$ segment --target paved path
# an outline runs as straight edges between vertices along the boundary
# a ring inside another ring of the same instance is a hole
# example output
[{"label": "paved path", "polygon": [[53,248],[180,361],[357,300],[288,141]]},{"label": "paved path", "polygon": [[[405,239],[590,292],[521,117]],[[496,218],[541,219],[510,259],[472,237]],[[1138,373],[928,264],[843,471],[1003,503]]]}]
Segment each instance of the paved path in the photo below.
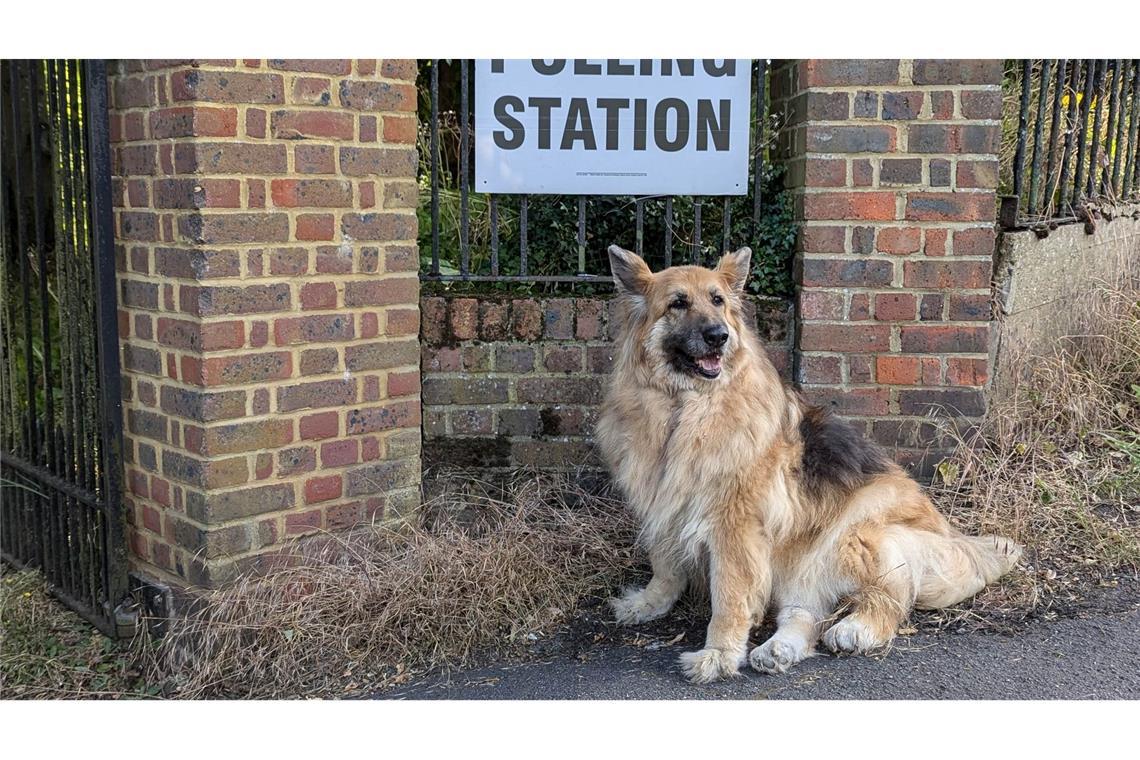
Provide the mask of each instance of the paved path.
[{"label": "paved path", "polygon": [[764,676],[745,668],[743,677],[705,686],[688,685],[679,674],[675,657],[687,644],[665,645],[664,639],[645,646],[595,646],[577,657],[562,655],[539,662],[493,666],[430,679],[377,694],[379,698],[452,699],[1058,699],[1140,699],[1140,609],[1121,613],[1098,613],[1085,618],[1035,623],[1017,635],[937,633],[900,637],[891,651],[881,658],[818,656],[807,660],[784,676]]}]

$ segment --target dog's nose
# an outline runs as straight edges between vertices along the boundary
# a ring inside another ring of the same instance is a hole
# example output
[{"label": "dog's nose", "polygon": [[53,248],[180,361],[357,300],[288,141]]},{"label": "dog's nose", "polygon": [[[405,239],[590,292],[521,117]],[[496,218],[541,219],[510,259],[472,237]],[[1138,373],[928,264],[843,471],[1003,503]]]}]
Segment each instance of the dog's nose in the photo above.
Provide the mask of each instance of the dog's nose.
[{"label": "dog's nose", "polygon": [[725,344],[728,338],[728,329],[722,324],[717,324],[705,328],[702,333],[703,338],[707,345],[713,348],[719,348]]}]

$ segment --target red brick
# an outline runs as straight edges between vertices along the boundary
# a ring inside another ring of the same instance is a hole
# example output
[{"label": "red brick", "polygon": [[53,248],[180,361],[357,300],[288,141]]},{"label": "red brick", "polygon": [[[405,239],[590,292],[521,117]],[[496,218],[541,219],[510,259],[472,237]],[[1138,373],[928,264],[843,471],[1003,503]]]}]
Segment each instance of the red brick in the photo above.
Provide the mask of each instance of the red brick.
[{"label": "red brick", "polygon": [[1002,114],[1002,91],[996,90],[963,90],[960,95],[962,117],[969,119],[988,119],[993,120],[1000,119]]},{"label": "red brick", "polygon": [[799,382],[809,384],[840,384],[842,380],[841,359],[837,356],[822,356],[809,354],[801,357]]},{"label": "red brick", "polygon": [[946,253],[946,246],[948,231],[944,229],[927,229],[925,232],[925,239],[923,253],[928,256],[944,256]]},{"label": "red brick", "polygon": [[808,158],[805,162],[805,174],[804,181],[806,187],[844,187],[846,183],[846,161],[842,159],[830,159]]},{"label": "red brick", "polygon": [[237,116],[238,112],[236,108],[222,108],[181,106],[158,110],[150,112],[149,121],[152,139],[166,139],[178,137],[235,137],[237,133]]},{"label": "red brick", "polygon": [[906,219],[920,221],[992,221],[995,216],[995,195],[987,192],[974,193],[921,192],[908,192],[906,211]]},{"label": "red brick", "polygon": [[293,83],[291,101],[301,105],[322,106],[329,105],[331,99],[330,80],[322,77],[297,77]]},{"label": "red brick", "polygon": [[984,359],[957,357],[950,357],[947,361],[947,384],[958,386],[983,386],[988,378],[988,361]]},{"label": "red brick", "polygon": [[967,188],[993,189],[998,187],[998,180],[999,166],[997,160],[973,161],[960,160],[957,165],[956,174],[956,183],[958,187]]},{"label": "red brick", "polygon": [[894,151],[896,147],[896,131],[894,126],[874,125],[857,125],[827,126],[811,124],[806,128],[806,151],[811,152],[838,153],[885,153]]},{"label": "red brick", "polygon": [[336,437],[339,432],[339,414],[335,412],[324,412],[300,418],[299,424],[300,438],[308,440],[318,440]]},{"label": "red brick", "polygon": [[919,380],[919,361],[917,357],[879,356],[876,360],[876,378],[879,383],[889,385],[917,385]]},{"label": "red brick", "polygon": [[414,309],[387,309],[386,314],[386,334],[390,337],[394,337],[417,334],[419,330],[419,312]]},{"label": "red brick", "polygon": [[175,101],[204,101],[255,104],[284,103],[283,79],[278,74],[258,74],[233,71],[217,71],[195,69],[174,72],[170,77],[171,92]]},{"label": "red brick", "polygon": [[901,350],[908,353],[986,353],[988,349],[988,341],[989,333],[988,326],[975,326],[904,325],[901,329]]},{"label": "red brick", "polygon": [[477,335],[478,329],[478,300],[473,298],[458,298],[451,301],[449,313],[449,324],[451,333],[455,339],[462,340],[474,339]]},{"label": "red brick", "polygon": [[845,227],[835,226],[813,226],[801,227],[800,238],[800,250],[809,253],[845,253]]},{"label": "red brick", "polygon": [[894,274],[894,262],[878,259],[811,259],[803,260],[802,286],[820,286],[877,287],[891,284]]},{"label": "red brick", "polygon": [[354,438],[323,443],[320,448],[321,466],[326,467],[338,467],[357,463],[358,457],[359,443]]},{"label": "red brick", "polygon": [[413,372],[392,372],[388,374],[387,381],[387,393],[389,397],[396,397],[415,394],[419,392],[420,387],[419,372],[411,371]]},{"label": "red brick", "polygon": [[348,75],[351,71],[351,59],[271,59],[267,62],[270,68],[283,71],[324,74],[332,76],[341,76]]},{"label": "red brick", "polygon": [[295,235],[297,240],[304,241],[331,241],[334,237],[334,227],[335,221],[332,214],[302,214],[297,216]]},{"label": "red brick", "polygon": [[307,174],[335,174],[335,158],[336,152],[334,147],[329,145],[300,145],[295,145],[294,152],[295,169],[298,173]]},{"label": "red brick", "polygon": [[401,277],[395,278],[374,279],[345,283],[345,305],[349,307],[372,306],[384,306],[415,303],[418,295],[418,277]]},{"label": "red brick", "polygon": [[980,289],[988,286],[991,278],[992,267],[989,261],[962,260],[923,260],[919,261],[905,261],[904,266],[904,286],[909,288],[934,289],[942,290],[951,289]]},{"label": "red brick", "polygon": [[288,179],[274,179],[271,184],[271,193],[274,204],[280,207],[327,207],[338,208],[352,205],[352,187],[348,181],[308,179],[304,180]]},{"label": "red brick", "polygon": [[292,356],[287,352],[272,352],[268,353],[252,353],[235,356],[217,357],[208,357],[202,361],[201,373],[203,385],[209,386],[259,383],[290,378],[292,371]]},{"label": "red brick", "polygon": [[801,294],[799,301],[801,317],[807,320],[842,320],[844,301],[842,293],[836,292],[805,289]]},{"label": "red brick", "polygon": [[996,236],[993,227],[982,227],[963,230],[955,230],[953,238],[953,247],[954,255],[979,256],[992,256],[995,249]]},{"label": "red brick", "polygon": [[301,287],[300,298],[302,308],[306,310],[328,309],[335,308],[337,303],[337,293],[336,284],[329,282],[307,283]]},{"label": "red brick", "polygon": [[271,117],[271,128],[273,137],[283,139],[325,138],[335,140],[352,140],[355,136],[354,118],[352,114],[338,111],[274,111]]},{"label": "red brick", "polygon": [[808,323],[801,326],[800,349],[806,351],[865,352],[879,352],[888,350],[890,338],[890,325],[874,325],[828,324]]},{"label": "red brick", "polygon": [[417,93],[414,85],[410,83],[402,84],[383,82],[346,80],[341,83],[339,95],[341,105],[349,109],[361,111],[396,111],[413,112],[417,104]]},{"label": "red brick", "polygon": [[878,230],[876,245],[879,252],[891,254],[908,254],[917,252],[920,246],[921,230],[916,227],[889,227]]},{"label": "red brick", "polygon": [[251,108],[246,110],[245,130],[248,137],[256,138],[260,139],[265,137],[267,133],[267,112],[261,109]]},{"label": "red brick", "polygon": [[416,143],[417,129],[417,119],[413,116],[384,115],[383,120],[383,138],[385,143],[404,144],[412,145]]},{"label": "red brick", "polygon": [[916,85],[932,85],[945,84],[949,85],[970,84],[1001,84],[1003,64],[1001,59],[972,60],[955,59],[923,59],[913,61],[912,80]]},{"label": "red brick", "polygon": [[804,220],[892,220],[896,218],[896,199],[894,193],[876,192],[831,192],[813,193],[803,196]]},{"label": "red brick", "polygon": [[800,74],[802,86],[808,87],[888,85],[898,83],[899,60],[829,59],[810,59],[801,64]]},{"label": "red brick", "polygon": [[900,321],[912,321],[916,318],[917,300],[915,294],[905,293],[879,293],[874,296],[874,315],[877,320],[893,322]]},{"label": "red brick", "polygon": [[379,321],[376,312],[368,312],[361,315],[361,322],[360,337],[365,338],[375,338],[379,333]]},{"label": "red brick", "polygon": [[276,345],[307,344],[321,342],[344,342],[354,338],[354,325],[352,316],[348,314],[323,314],[299,317],[279,318],[274,321],[274,333]]},{"label": "red brick", "polygon": [[888,388],[861,388],[846,390],[828,387],[808,387],[803,390],[810,401],[830,407],[841,415],[886,415],[889,410],[890,392]]},{"label": "red brick", "polygon": [[851,321],[864,321],[870,319],[870,299],[868,293],[856,293],[851,296],[847,317]]},{"label": "red brick", "polygon": [[285,522],[286,532],[287,535],[295,535],[312,532],[321,528],[322,512],[319,508],[307,512],[287,514]]}]

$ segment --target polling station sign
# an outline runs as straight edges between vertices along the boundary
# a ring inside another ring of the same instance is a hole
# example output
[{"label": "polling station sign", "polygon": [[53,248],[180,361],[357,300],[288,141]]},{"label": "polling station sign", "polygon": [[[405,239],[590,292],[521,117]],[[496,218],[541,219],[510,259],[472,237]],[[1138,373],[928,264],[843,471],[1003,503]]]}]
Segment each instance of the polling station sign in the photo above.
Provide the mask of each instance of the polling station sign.
[{"label": "polling station sign", "polygon": [[743,195],[748,189],[751,66],[748,59],[485,59],[476,61],[475,92],[475,189],[483,192],[510,193],[605,195],[616,194]]}]

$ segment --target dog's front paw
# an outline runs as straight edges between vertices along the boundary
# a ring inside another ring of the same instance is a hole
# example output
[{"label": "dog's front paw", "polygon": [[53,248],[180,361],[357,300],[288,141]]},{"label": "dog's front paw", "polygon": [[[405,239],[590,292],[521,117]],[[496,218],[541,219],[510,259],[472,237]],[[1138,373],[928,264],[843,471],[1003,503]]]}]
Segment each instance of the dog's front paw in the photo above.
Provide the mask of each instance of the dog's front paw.
[{"label": "dog's front paw", "polygon": [[619,624],[626,625],[635,624],[654,620],[663,616],[669,611],[670,605],[654,604],[647,596],[645,590],[628,589],[621,597],[610,598],[608,602]]},{"label": "dog's front paw", "polygon": [[720,679],[739,675],[740,655],[718,649],[706,648],[695,652],[687,652],[680,655],[679,660],[683,674],[692,682],[702,684],[712,682]]},{"label": "dog's front paw", "polygon": [[890,641],[890,637],[884,637],[878,634],[856,616],[852,615],[842,619],[826,631],[822,638],[824,644],[827,648],[836,653],[867,653],[885,646]]},{"label": "dog's front paw", "polygon": [[761,645],[756,647],[750,652],[749,659],[751,667],[759,672],[775,675],[784,673],[811,653],[792,643],[774,636]]}]

